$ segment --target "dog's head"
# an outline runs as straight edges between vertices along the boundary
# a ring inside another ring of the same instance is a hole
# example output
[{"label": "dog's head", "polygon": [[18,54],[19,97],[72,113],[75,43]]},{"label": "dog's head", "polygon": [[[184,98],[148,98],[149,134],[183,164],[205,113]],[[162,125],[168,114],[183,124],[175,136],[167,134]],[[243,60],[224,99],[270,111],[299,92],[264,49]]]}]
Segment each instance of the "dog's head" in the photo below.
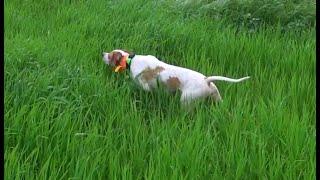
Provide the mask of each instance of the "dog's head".
[{"label": "dog's head", "polygon": [[102,58],[103,60],[106,64],[111,66],[112,67],[118,66],[120,63],[121,59],[125,56],[129,56],[129,53],[123,50],[114,50],[108,53],[104,52],[102,54]]}]

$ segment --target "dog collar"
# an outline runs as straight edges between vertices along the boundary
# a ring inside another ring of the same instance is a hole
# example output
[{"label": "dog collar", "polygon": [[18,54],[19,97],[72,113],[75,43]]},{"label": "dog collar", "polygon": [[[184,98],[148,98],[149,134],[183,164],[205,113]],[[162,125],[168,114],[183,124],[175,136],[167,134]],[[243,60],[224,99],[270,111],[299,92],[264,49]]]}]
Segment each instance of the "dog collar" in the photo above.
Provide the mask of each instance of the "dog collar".
[{"label": "dog collar", "polygon": [[134,59],[135,54],[130,54],[126,60],[126,63],[128,67],[129,70],[131,65],[131,64],[133,57]]},{"label": "dog collar", "polygon": [[133,57],[134,59],[135,54],[131,54],[128,56],[123,56],[121,60],[120,61],[119,65],[116,67],[114,71],[116,72],[123,71],[126,69],[130,69],[130,66],[132,62]]}]

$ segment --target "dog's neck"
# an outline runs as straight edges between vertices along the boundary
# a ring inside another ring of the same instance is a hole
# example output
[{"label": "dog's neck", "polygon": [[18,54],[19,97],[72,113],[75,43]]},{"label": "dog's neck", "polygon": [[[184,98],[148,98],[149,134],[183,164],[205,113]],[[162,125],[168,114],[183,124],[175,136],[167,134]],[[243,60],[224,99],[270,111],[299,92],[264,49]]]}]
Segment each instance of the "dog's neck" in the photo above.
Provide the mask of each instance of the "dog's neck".
[{"label": "dog's neck", "polygon": [[133,53],[129,55],[126,59],[127,69],[131,69],[130,68],[132,62],[133,57],[134,59],[135,54]]}]

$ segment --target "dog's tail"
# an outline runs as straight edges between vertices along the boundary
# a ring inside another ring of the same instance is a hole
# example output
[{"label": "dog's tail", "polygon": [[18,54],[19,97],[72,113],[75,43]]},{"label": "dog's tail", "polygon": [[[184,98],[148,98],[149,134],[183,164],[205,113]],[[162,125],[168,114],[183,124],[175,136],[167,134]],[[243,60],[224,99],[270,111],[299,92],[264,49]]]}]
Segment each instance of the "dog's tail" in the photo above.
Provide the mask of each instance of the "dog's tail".
[{"label": "dog's tail", "polygon": [[247,76],[239,79],[234,79],[226,77],[220,76],[210,76],[206,78],[207,83],[208,82],[217,81],[224,81],[236,83],[239,82],[249,79],[251,77]]}]

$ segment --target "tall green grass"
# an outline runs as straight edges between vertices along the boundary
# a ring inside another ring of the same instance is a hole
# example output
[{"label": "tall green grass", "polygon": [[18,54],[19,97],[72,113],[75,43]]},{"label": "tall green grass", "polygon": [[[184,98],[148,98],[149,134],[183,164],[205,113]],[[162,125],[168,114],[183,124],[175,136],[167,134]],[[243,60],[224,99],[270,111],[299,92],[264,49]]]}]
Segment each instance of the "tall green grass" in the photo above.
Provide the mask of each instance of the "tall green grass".
[{"label": "tall green grass", "polygon": [[183,14],[188,17],[208,17],[214,20],[224,21],[238,28],[244,27],[253,32],[260,28],[263,25],[280,26],[282,31],[303,31],[315,27],[316,17],[316,4],[315,0],[259,0],[260,1],[252,0],[173,0],[166,0],[168,7],[175,11]]},{"label": "tall green grass", "polygon": [[[5,162],[5,179],[14,179],[199,179],[315,179],[315,30],[299,34],[289,32],[283,33],[281,29],[267,28],[254,34],[249,34],[224,25],[205,17],[189,18],[178,12],[167,8],[166,2],[162,1],[122,0],[118,1],[29,1],[10,0],[5,2]],[[126,74],[114,74],[102,61],[100,55],[102,51],[109,51],[117,48],[133,50],[139,54],[151,54],[161,58],[165,62],[193,69],[208,75],[221,75],[235,78],[250,75],[251,80],[238,84],[216,82],[224,102],[216,107],[212,103],[200,104],[192,114],[185,113],[179,106],[179,94],[173,96],[161,92],[147,93],[136,87]]]}]

